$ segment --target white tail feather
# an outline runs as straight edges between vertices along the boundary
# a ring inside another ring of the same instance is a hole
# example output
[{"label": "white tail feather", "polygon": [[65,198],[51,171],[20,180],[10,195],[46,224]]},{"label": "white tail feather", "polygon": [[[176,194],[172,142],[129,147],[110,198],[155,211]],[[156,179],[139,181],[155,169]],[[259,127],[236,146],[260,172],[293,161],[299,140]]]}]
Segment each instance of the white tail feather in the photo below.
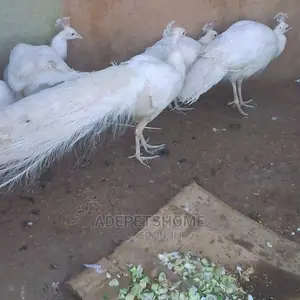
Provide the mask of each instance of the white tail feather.
[{"label": "white tail feather", "polygon": [[26,180],[33,178],[56,159],[60,158],[72,149],[74,145],[88,137],[93,137],[100,134],[114,124],[128,124],[133,113],[137,96],[144,92],[145,84],[131,67],[124,66],[110,67],[102,71],[92,73],[76,80],[64,83],[55,87],[42,91],[12,105],[0,113],[0,188],[6,186],[11,187],[18,181],[25,177]]},{"label": "white tail feather", "polygon": [[184,85],[179,96],[179,101],[185,104],[192,104],[198,100],[200,96],[206,92],[211,88],[222,80],[228,71],[224,66],[210,59],[200,58],[190,69],[186,76]]}]

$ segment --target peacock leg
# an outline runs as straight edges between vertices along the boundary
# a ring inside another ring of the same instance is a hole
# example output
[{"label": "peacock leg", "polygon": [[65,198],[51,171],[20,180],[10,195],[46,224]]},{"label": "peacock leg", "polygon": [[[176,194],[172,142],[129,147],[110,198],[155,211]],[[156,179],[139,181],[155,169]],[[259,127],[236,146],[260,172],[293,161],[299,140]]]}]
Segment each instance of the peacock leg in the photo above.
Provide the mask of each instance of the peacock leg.
[{"label": "peacock leg", "polygon": [[235,107],[236,105],[238,109],[242,115],[247,116],[249,115],[243,111],[240,106],[240,103],[237,90],[237,83],[236,81],[232,81],[231,83],[233,88],[234,101],[231,102],[226,105],[233,105],[234,103]]},{"label": "peacock leg", "polygon": [[242,92],[242,84],[243,80],[241,79],[240,78],[237,82],[238,92],[239,99],[240,101],[240,105],[243,106],[251,108],[252,108],[256,107],[252,105],[249,105],[247,104],[253,102],[253,99],[251,99],[247,101],[243,101]]},{"label": "peacock leg", "polygon": [[145,118],[147,119],[143,119],[141,122],[140,121],[136,127],[135,133],[136,151],[134,155],[129,157],[130,158],[136,158],[140,163],[149,168],[151,167],[145,163],[144,160],[159,158],[159,155],[151,156],[149,157],[141,156],[140,148],[143,135],[143,133],[142,135],[144,129],[149,122],[149,118]]},{"label": "peacock leg", "polygon": [[150,138],[149,137],[146,141],[143,135],[141,137],[141,144],[143,148],[144,148],[146,152],[150,154],[154,154],[152,150],[151,152],[151,149],[155,151],[156,150],[160,150],[164,148],[165,146],[165,144],[157,145],[151,145],[146,142],[148,142]]},{"label": "peacock leg", "polygon": [[174,101],[174,108],[170,109],[173,111],[186,115],[183,111],[192,110],[194,110],[194,108],[180,107],[176,98]]}]

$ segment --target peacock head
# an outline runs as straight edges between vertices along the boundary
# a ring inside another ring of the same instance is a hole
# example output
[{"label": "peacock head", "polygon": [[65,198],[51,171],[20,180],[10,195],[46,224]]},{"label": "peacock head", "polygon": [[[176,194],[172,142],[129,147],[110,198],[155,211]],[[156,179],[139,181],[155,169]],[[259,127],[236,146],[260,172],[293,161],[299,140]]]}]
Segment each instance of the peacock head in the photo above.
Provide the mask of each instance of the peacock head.
[{"label": "peacock head", "polygon": [[218,34],[214,29],[215,22],[208,22],[210,23],[206,23],[202,29],[202,31],[206,34],[198,40],[200,43],[204,44],[208,44],[215,39],[218,35]]},{"label": "peacock head", "polygon": [[70,17],[63,17],[63,18],[56,20],[56,26],[61,28],[63,29],[60,34],[60,35],[64,37],[64,39],[69,40],[78,39],[82,39],[82,37],[75,29],[70,26]]},{"label": "peacock head", "polygon": [[186,30],[180,27],[176,27],[171,30],[170,35],[172,39],[172,43],[173,45],[168,55],[168,59],[167,60],[169,64],[173,65],[176,69],[178,71],[183,75],[186,73],[186,67],[184,62],[184,58],[181,52],[179,47],[177,46],[181,39],[182,38],[186,35]]},{"label": "peacock head", "polygon": [[68,40],[78,39],[82,39],[82,36],[78,34],[78,32],[74,29],[72,27],[68,27],[64,29],[65,37]]},{"label": "peacock head", "polygon": [[176,27],[172,29],[170,35],[172,37],[172,41],[173,45],[175,45],[179,42],[182,37],[186,35],[186,30],[184,28],[180,27]]},{"label": "peacock head", "polygon": [[292,29],[286,21],[286,20],[288,17],[289,16],[285,13],[279,12],[274,18],[278,23],[278,24],[275,29],[276,32],[280,34],[284,34],[290,30]]}]

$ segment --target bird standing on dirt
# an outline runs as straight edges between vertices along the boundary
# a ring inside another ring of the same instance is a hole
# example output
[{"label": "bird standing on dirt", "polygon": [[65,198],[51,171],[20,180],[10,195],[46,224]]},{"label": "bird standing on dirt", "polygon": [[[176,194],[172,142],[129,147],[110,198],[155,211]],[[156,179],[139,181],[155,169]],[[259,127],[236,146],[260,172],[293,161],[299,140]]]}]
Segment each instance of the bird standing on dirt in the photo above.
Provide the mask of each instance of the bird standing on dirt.
[{"label": "bird standing on dirt", "polygon": [[73,81],[66,82],[32,95],[0,112],[0,187],[12,185],[23,177],[27,178],[36,176],[39,172],[73,148],[75,144],[88,138],[94,138],[112,126],[116,129],[120,128],[120,124],[129,124],[132,119],[137,123],[135,132],[136,150],[134,157],[145,165],[144,160],[158,158],[158,156],[143,157],[140,152],[140,145],[149,153],[156,149],[161,149],[164,145],[152,146],[148,144],[143,135],[143,130],[147,124],[157,117],[176,97],[182,88],[186,72],[186,67],[181,53],[176,45],[185,34],[185,29],[178,27],[172,30],[172,37],[173,47],[165,61],[143,54],[134,57],[128,61],[97,72],[93,72]]},{"label": "bird standing on dirt", "polygon": [[234,100],[227,105],[235,104],[242,115],[248,115],[242,110],[241,106],[249,107],[248,103],[252,101],[243,101],[242,92],[242,84],[243,80],[260,73],[268,66],[270,62],[279,56],[284,50],[286,43],[286,38],[285,33],[289,30],[289,26],[286,22],[287,14],[280,13],[275,16],[278,24],[274,30],[263,24],[257,22],[244,20],[237,22],[230,27],[207,46],[203,54],[190,69],[187,74],[184,86],[179,96],[180,103],[191,104],[198,100],[200,96],[223,79],[229,80],[233,87]]}]

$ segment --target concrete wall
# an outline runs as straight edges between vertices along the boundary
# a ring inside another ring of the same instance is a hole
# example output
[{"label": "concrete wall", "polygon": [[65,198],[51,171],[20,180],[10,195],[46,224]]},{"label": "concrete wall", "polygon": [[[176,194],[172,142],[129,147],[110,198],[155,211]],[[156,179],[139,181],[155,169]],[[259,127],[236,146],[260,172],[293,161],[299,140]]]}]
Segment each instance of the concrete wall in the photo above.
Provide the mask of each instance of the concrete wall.
[{"label": "concrete wall", "polygon": [[288,33],[288,43],[285,53],[269,67],[264,75],[271,79],[288,78],[300,75],[300,9],[299,0],[176,0],[63,0],[65,15],[72,16],[72,24],[84,38],[84,42],[75,42],[70,49],[70,62],[72,66],[81,70],[94,70],[108,65],[109,61],[114,60],[118,61],[127,59],[135,53],[141,52],[143,49],[159,39],[163,29],[169,21],[176,20],[178,24],[185,27],[189,35],[193,37],[199,36],[203,24],[208,21],[217,21],[217,30],[224,30],[235,21],[246,18],[258,21],[270,25],[274,25],[273,17],[280,11],[288,13],[293,30]]},{"label": "concrete wall", "polygon": [[50,42],[55,30],[54,26],[55,20],[62,14],[62,4],[61,0],[0,0],[0,7],[0,69],[1,73],[0,78],[2,78],[2,70],[8,61],[8,57],[11,50],[18,42],[24,42],[32,44],[44,44]]}]

